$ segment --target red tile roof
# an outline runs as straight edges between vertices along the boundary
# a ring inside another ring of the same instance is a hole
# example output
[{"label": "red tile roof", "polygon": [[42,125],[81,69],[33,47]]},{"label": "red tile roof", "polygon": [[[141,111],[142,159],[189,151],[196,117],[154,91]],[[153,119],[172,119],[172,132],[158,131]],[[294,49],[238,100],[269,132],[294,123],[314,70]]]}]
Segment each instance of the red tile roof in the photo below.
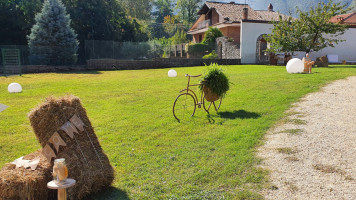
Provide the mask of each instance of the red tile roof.
[{"label": "red tile roof", "polygon": [[229,18],[229,21],[235,22],[239,22],[243,17],[243,8],[248,8],[248,20],[267,21],[278,20],[280,15],[284,18],[286,18],[289,16],[272,11],[267,11],[253,10],[249,5],[245,4],[228,3],[216,2],[211,2],[207,1],[199,12],[198,14],[202,14],[206,13],[209,9],[215,8],[218,13],[224,18]]},{"label": "red tile roof", "polygon": [[356,25],[356,13],[354,12],[352,13],[351,13],[340,15],[335,16],[329,20],[331,21],[329,22],[335,23],[339,23],[339,22],[343,24],[354,25]]}]

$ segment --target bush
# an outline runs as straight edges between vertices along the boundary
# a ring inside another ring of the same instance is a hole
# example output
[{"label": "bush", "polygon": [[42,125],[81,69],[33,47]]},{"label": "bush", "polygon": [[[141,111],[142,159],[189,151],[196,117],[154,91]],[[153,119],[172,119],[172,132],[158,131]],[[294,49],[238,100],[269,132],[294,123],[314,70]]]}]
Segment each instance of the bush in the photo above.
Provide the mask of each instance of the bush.
[{"label": "bush", "polygon": [[173,44],[180,44],[188,42],[187,35],[185,31],[183,30],[179,31],[177,31],[175,35],[170,38],[170,40],[171,40]]},{"label": "bush", "polygon": [[172,45],[170,40],[166,38],[161,38],[157,39],[151,40],[147,43],[150,45],[149,57],[152,58],[160,57],[163,55],[164,51],[166,55],[170,55],[171,48],[171,44]]},{"label": "bush", "polygon": [[[215,63],[208,66],[207,71],[204,75],[202,81],[206,87],[209,87],[210,91],[214,93],[221,97],[224,97],[226,93],[229,89],[230,85],[229,80],[225,74],[224,74],[222,69],[221,68],[220,69],[218,64]],[[199,88],[202,89],[202,87]]]},{"label": "bush", "polygon": [[162,57],[163,58],[168,58],[167,54],[165,53],[167,52],[163,52]]},{"label": "bush", "polygon": [[220,29],[212,27],[209,27],[202,42],[203,43],[215,43],[216,38],[221,37],[223,36],[222,31],[221,33]]},{"label": "bush", "polygon": [[214,49],[215,46],[214,43],[208,43],[210,44],[202,43],[198,43],[194,44],[188,45],[187,50],[187,52],[191,54],[193,53],[210,52]]},{"label": "bush", "polygon": [[214,49],[211,53],[204,56],[203,55],[203,59],[217,59],[218,57],[218,53],[217,55]]},{"label": "bush", "polygon": [[146,42],[123,42],[121,45],[119,55],[120,58],[127,59],[140,59],[144,57],[149,57],[149,53],[151,49],[150,45]]}]

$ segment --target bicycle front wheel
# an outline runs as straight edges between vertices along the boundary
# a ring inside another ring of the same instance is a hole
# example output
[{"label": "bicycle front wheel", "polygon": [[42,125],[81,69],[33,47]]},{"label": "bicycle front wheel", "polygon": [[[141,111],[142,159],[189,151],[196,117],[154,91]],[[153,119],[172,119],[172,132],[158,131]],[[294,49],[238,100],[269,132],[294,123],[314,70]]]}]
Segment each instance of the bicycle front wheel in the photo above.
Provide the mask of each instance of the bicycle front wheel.
[{"label": "bicycle front wheel", "polygon": [[203,105],[204,109],[208,114],[210,109],[215,109],[215,110],[217,113],[221,105],[222,101],[222,97],[221,96],[218,100],[210,102],[208,101],[203,97]]},{"label": "bicycle front wheel", "polygon": [[178,95],[173,105],[173,114],[174,116],[179,122],[192,116],[195,114],[196,107],[196,103],[195,99],[192,94],[187,93],[183,93],[183,94]]}]

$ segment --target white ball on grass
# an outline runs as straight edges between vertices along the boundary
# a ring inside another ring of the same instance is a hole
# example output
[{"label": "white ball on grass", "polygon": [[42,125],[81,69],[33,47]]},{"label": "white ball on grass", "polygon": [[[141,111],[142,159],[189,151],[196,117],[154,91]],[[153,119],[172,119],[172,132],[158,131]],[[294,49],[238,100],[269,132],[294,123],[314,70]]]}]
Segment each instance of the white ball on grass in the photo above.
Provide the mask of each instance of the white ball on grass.
[{"label": "white ball on grass", "polygon": [[298,58],[294,58],[290,60],[289,60],[286,66],[286,69],[288,73],[302,73],[304,70],[304,63]]},{"label": "white ball on grass", "polygon": [[173,69],[172,69],[168,71],[168,77],[177,77],[177,72]]},{"label": "white ball on grass", "polygon": [[18,83],[12,83],[8,85],[8,92],[11,93],[17,93],[22,92],[22,86]]}]

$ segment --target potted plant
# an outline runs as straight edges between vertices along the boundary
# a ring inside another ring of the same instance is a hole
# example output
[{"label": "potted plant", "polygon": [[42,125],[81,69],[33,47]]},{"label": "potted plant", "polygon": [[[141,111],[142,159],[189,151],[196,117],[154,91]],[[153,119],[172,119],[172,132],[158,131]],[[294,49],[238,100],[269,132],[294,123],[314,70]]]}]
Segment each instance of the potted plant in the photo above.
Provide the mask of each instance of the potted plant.
[{"label": "potted plant", "polygon": [[228,79],[226,75],[224,74],[222,69],[221,68],[220,69],[218,64],[215,63],[208,66],[206,73],[205,72],[203,79],[200,81],[204,84],[199,88],[204,91],[204,97],[207,101],[212,102],[217,100],[221,97],[224,97],[226,93],[229,89],[230,84]]}]

